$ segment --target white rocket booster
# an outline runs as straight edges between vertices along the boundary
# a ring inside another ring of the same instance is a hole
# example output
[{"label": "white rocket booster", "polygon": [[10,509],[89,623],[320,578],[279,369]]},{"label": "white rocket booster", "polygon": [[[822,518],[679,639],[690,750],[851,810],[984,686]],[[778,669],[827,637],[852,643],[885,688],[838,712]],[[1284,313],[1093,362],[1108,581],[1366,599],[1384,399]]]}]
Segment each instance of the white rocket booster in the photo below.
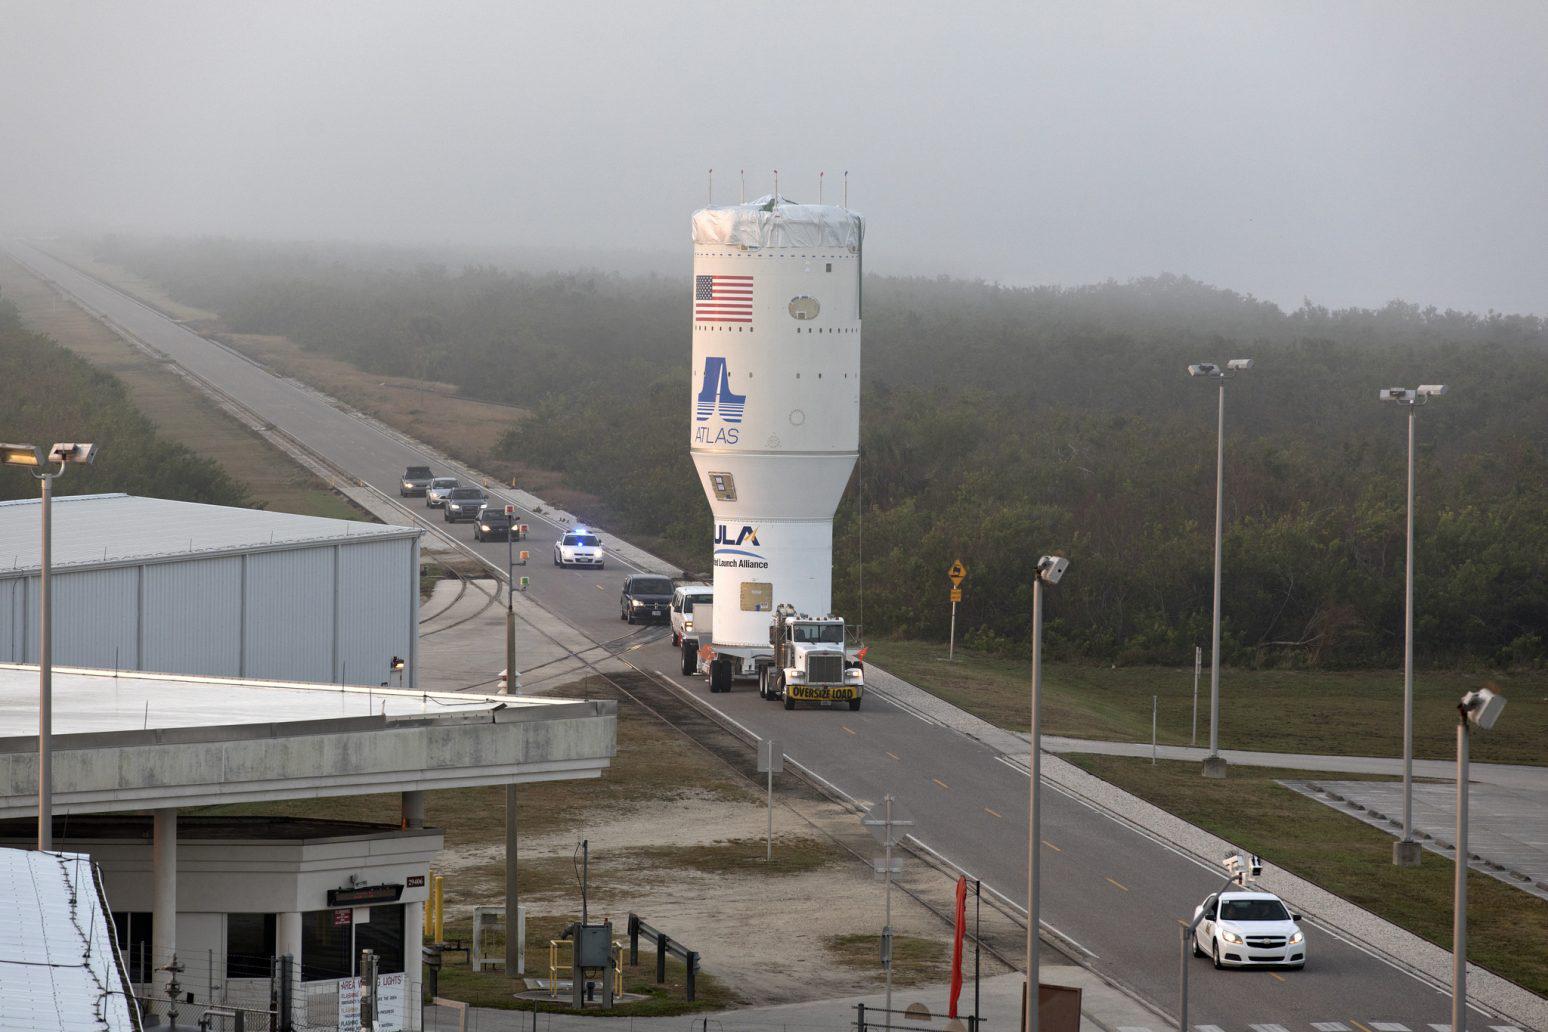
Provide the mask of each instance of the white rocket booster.
[{"label": "white rocket booster", "polygon": [[690,387],[691,453],[714,515],[714,645],[767,647],[771,610],[780,603],[817,616],[831,612],[833,515],[858,456],[860,377],[862,216],[841,206],[797,204],[766,196],[750,203],[702,209],[694,214],[693,357]]}]

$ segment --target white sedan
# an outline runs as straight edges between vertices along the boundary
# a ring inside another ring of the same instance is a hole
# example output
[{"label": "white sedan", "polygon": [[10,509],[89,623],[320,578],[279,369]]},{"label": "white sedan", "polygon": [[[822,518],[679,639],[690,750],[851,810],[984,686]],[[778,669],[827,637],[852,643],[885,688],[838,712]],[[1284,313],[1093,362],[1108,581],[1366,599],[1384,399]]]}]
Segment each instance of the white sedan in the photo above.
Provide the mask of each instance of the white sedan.
[{"label": "white sedan", "polygon": [[1307,953],[1304,933],[1297,927],[1301,915],[1291,913],[1277,896],[1264,892],[1229,891],[1206,898],[1195,911],[1195,917],[1202,916],[1195,927],[1193,949],[1195,956],[1210,956],[1215,967],[1273,965],[1299,968],[1305,965]]},{"label": "white sedan", "polygon": [[589,531],[579,530],[564,534],[555,544],[553,557],[555,566],[574,566],[601,569],[605,567],[605,557],[600,538]]}]

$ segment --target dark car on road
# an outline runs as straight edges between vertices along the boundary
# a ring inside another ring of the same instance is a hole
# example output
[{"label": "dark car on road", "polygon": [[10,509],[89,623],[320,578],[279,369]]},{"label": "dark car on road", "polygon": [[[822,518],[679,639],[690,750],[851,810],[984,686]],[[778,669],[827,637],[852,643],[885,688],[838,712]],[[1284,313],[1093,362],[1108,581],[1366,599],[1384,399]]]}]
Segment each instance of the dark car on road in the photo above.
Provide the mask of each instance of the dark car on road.
[{"label": "dark car on road", "polygon": [[457,522],[476,519],[488,500],[483,490],[476,487],[456,487],[447,494],[443,509],[443,519],[448,522]]},{"label": "dark car on road", "polygon": [[400,497],[421,497],[425,495],[434,477],[433,473],[429,466],[408,466],[405,470],[400,485]]},{"label": "dark car on road", "polygon": [[473,536],[476,541],[501,541],[510,539],[513,525],[513,516],[507,514],[502,507],[486,505],[478,516]]},{"label": "dark car on road", "polygon": [[657,575],[637,574],[625,578],[620,599],[620,618],[631,624],[643,621],[656,621],[665,622],[669,619],[670,605],[674,586],[670,578]]}]

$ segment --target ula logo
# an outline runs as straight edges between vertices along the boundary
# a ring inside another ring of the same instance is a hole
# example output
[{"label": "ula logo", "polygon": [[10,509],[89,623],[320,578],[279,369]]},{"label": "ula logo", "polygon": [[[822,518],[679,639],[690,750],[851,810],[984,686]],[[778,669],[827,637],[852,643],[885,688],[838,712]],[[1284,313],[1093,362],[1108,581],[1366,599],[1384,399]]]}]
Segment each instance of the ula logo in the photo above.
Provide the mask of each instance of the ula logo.
[{"label": "ula logo", "polygon": [[714,566],[721,567],[752,569],[768,569],[768,561],[759,553],[745,546],[761,547],[758,536],[758,528],[745,524],[735,531],[727,524],[717,524],[714,554]]},{"label": "ula logo", "polygon": [[746,525],[742,526],[734,537],[728,525],[717,525],[716,545],[726,545],[739,546],[748,541],[752,546],[759,546],[760,544],[757,534],[757,528]]},{"label": "ula logo", "polygon": [[734,393],[730,388],[727,360],[721,356],[706,356],[701,389],[697,397],[696,410],[696,421],[707,421],[719,409],[720,418],[727,423],[741,423],[747,396]]}]

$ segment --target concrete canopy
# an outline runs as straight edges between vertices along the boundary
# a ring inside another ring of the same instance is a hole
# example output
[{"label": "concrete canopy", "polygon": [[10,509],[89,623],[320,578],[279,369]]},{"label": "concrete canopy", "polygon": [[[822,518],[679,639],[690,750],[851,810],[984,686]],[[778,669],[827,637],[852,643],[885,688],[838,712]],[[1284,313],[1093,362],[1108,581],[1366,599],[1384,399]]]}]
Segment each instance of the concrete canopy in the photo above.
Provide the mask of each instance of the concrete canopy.
[{"label": "concrete canopy", "polygon": [[[425,692],[371,687],[309,684],[54,668],[54,813],[68,814],[493,785],[599,776],[617,750],[615,702]],[[37,814],[37,667],[0,664],[0,819]]]}]

